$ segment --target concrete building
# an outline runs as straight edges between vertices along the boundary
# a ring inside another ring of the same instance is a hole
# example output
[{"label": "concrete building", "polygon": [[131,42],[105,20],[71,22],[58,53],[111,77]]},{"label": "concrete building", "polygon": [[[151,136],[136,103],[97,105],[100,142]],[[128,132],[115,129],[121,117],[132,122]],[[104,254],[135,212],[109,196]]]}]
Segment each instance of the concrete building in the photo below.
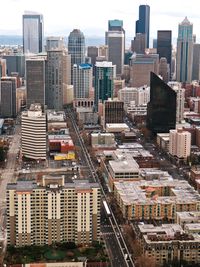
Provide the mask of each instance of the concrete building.
[{"label": "concrete building", "polygon": [[38,160],[46,160],[46,152],[47,148],[46,141],[46,118],[45,114],[42,113],[42,109],[40,104],[32,104],[29,110],[22,113],[21,122],[21,135],[22,151],[22,155],[27,158]]},{"label": "concrete building", "polygon": [[136,37],[135,35],[134,40],[131,41],[131,51],[136,53],[139,54],[145,54],[146,44],[146,35],[142,33],[136,33]]},{"label": "concrete building", "polygon": [[113,97],[113,93],[114,79],[116,76],[116,66],[111,63],[113,62],[109,62],[103,61],[105,62],[96,62],[95,67],[95,110],[98,111],[98,104],[100,100],[102,103],[109,98],[111,98]]},{"label": "concrete building", "polygon": [[70,104],[72,104],[74,100],[74,89],[73,85],[66,85],[68,86],[64,87],[63,98],[63,105]]},{"label": "concrete building", "polygon": [[93,241],[98,241],[100,237],[100,207],[101,195],[99,185],[96,183],[90,183],[86,180],[75,180],[69,179],[66,181],[64,176],[56,177],[54,176],[42,177],[42,182],[39,184],[33,181],[19,181],[15,183],[7,185],[7,226],[8,244],[19,247],[23,246],[40,245],[51,245],[58,242],[74,242],[77,244],[89,244]]},{"label": "concrete building", "polygon": [[24,54],[31,53],[35,53],[35,54],[39,53],[43,51],[43,40],[44,36],[43,27],[43,15],[33,12],[25,12],[25,14],[23,16],[23,50]]},{"label": "concrete building", "polygon": [[169,133],[158,133],[156,137],[156,142],[159,148],[165,151],[165,152],[169,152]]},{"label": "concrete building", "polygon": [[103,105],[103,112],[102,123],[104,126],[104,128],[107,123],[121,123],[123,122],[124,114],[124,105],[123,101],[115,100],[106,100]]},{"label": "concrete building", "polygon": [[137,163],[134,159],[129,159],[123,160],[123,158],[122,158],[118,160],[110,160],[108,164],[108,169],[113,181],[122,181],[126,180],[131,181],[137,181],[139,178],[139,167]]},{"label": "concrete building", "polygon": [[130,130],[130,129],[126,123],[107,123],[105,127],[106,128],[106,132],[111,133],[116,133],[129,132]]},{"label": "concrete building", "polygon": [[188,132],[181,129],[176,129],[178,130],[170,130],[169,141],[169,153],[173,156],[177,157],[179,159],[187,159],[188,156],[190,156],[191,148],[191,133]]},{"label": "concrete building", "polygon": [[185,96],[185,89],[183,88],[182,87],[181,83],[177,82],[169,82],[168,84],[176,93],[176,123],[181,123],[184,119],[184,112]]},{"label": "concrete building", "polygon": [[65,49],[64,37],[54,36],[50,36],[46,38],[46,45],[45,49],[46,51],[53,50],[61,50]]},{"label": "concrete building", "polygon": [[159,56],[156,54],[144,54],[146,55],[138,54],[134,54],[131,59],[130,65],[130,82],[129,82],[131,87],[140,87],[145,85],[149,86],[150,84],[150,73],[153,72],[158,75],[159,73]]},{"label": "concrete building", "polygon": [[102,45],[100,46],[99,47],[99,57],[101,57],[105,58],[104,61],[107,61],[108,59],[108,45]]},{"label": "concrete building", "polygon": [[142,87],[137,88],[131,87],[124,87],[123,89],[119,90],[118,94],[118,98],[119,100],[124,102],[124,106],[128,106],[133,100],[135,104],[135,106],[140,106],[148,103],[150,99],[150,87],[144,86]]},{"label": "concrete building", "polygon": [[113,133],[92,133],[91,136],[91,144],[93,148],[103,148],[112,147],[116,147],[115,137]]},{"label": "concrete building", "polygon": [[120,76],[123,72],[124,59],[125,47],[125,35],[124,31],[108,31],[107,34],[108,55],[108,60],[112,62],[114,66],[115,64],[116,66],[116,74]]},{"label": "concrete building", "polygon": [[157,220],[170,220],[174,221],[176,217],[176,212],[185,211],[200,211],[200,201],[199,194],[189,185],[187,181],[183,180],[160,180],[156,179],[151,181],[143,180],[131,182],[129,181],[124,181],[114,182],[114,195],[119,206],[122,212],[124,218],[128,220],[148,220],[152,219]]},{"label": "concrete building", "polygon": [[96,62],[96,58],[97,58],[99,54],[99,50],[97,46],[88,46],[87,49],[87,56],[91,58],[91,64],[94,66]]},{"label": "concrete building", "polygon": [[185,19],[179,24],[178,33],[177,46],[176,67],[176,80],[179,82],[186,82],[190,83],[192,80],[192,75],[193,55],[193,25],[185,16]]},{"label": "concrete building", "polygon": [[114,78],[114,88],[113,95],[114,99],[116,97],[118,97],[118,91],[123,88],[125,87],[125,80],[120,78],[116,78],[115,80]]},{"label": "concrete building", "polygon": [[6,70],[7,72],[6,61],[6,60],[2,58],[0,58],[0,78],[3,77],[5,77],[7,75]]},{"label": "concrete building", "polygon": [[170,78],[170,70],[168,62],[167,64],[167,59],[162,57],[161,59],[160,57],[159,68],[159,75],[162,77],[165,82],[168,82]]},{"label": "concrete building", "polygon": [[16,91],[17,85],[16,78],[14,77],[2,77],[0,81],[0,116],[4,118],[9,118],[16,117]]},{"label": "concrete building", "polygon": [[193,46],[193,59],[192,74],[192,80],[200,80],[200,44],[194,43]]},{"label": "concrete building", "polygon": [[35,57],[36,58],[31,58],[26,60],[26,82],[27,98],[26,102],[27,106],[27,108],[30,108],[30,105],[34,103],[40,103],[44,109],[45,104],[45,96],[46,76],[46,62],[45,58]]},{"label": "concrete building", "polygon": [[77,99],[85,98],[89,98],[89,93],[92,87],[93,74],[92,67],[92,66],[93,65],[84,63],[85,64],[78,64],[80,65],[74,64],[73,69],[73,78],[74,94],[74,98],[79,98]]},{"label": "concrete building", "polygon": [[[143,225],[138,225],[139,231],[139,236],[141,240],[142,249],[147,261],[148,261],[148,258],[155,261],[159,266],[170,265],[173,261],[177,262],[177,267],[179,262],[185,262],[192,263],[192,267],[200,263],[200,256],[198,250],[200,243],[200,239],[198,233],[189,233],[178,224],[163,224],[160,226],[155,226],[152,224],[145,224]],[[193,226],[194,224],[190,225]]]},{"label": "concrete building", "polygon": [[63,110],[63,98],[64,92],[67,86],[71,84],[71,57],[67,52],[66,50],[50,50],[48,51],[47,52],[47,82],[46,99],[46,103],[49,109]]}]

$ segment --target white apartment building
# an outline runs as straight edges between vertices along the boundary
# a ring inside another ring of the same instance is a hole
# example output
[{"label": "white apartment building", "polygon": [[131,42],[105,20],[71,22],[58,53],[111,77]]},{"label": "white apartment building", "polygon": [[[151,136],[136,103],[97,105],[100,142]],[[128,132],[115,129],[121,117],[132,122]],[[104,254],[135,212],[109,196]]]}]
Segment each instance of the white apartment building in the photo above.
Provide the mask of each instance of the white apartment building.
[{"label": "white apartment building", "polygon": [[187,131],[185,131],[181,129],[176,129],[178,130],[170,130],[169,141],[169,153],[174,156],[175,156],[180,159],[186,159],[189,155],[190,157],[191,145],[191,133]]},{"label": "white apartment building", "polygon": [[39,159],[45,160],[46,158],[46,148],[47,150],[46,143],[46,117],[44,113],[42,113],[42,109],[40,104],[31,104],[30,109],[27,111],[22,112],[21,121],[21,135],[22,151],[22,155],[25,157],[37,160],[41,160]]},{"label": "white apartment building", "polygon": [[184,119],[184,110],[185,94],[185,89],[183,88],[181,88],[181,83],[177,82],[169,82],[168,85],[176,92],[177,96],[176,113],[176,123],[181,123]]},{"label": "white apartment building", "polygon": [[137,88],[131,87],[126,87],[118,91],[118,98],[119,100],[124,102],[124,107],[128,106],[130,103],[134,101],[136,106],[138,106],[143,105],[148,103],[150,99],[150,87],[144,86],[142,87]]},{"label": "white apartment building", "polygon": [[7,195],[6,199],[7,203],[7,240],[9,245],[13,245],[19,247],[27,245],[42,245],[46,244],[50,245],[56,242],[74,242],[77,244],[88,244],[95,240],[98,240],[100,235],[100,203],[101,197],[99,185],[96,183],[90,183],[86,180],[73,180],[68,178],[69,182],[66,182],[64,176],[56,177],[50,176],[48,177],[43,177],[41,183],[37,183],[33,181],[19,181],[16,183],[8,184],[7,189]]}]

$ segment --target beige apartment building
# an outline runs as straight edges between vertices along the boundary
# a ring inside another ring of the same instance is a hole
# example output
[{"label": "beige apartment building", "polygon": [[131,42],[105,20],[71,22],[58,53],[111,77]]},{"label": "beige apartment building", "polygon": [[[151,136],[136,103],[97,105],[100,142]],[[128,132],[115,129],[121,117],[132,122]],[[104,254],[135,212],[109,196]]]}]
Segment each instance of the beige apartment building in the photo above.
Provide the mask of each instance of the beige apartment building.
[{"label": "beige apartment building", "polygon": [[173,156],[177,157],[179,159],[187,159],[188,156],[190,156],[191,146],[191,133],[182,129],[178,129],[176,130],[170,130],[169,141],[169,153]]},{"label": "beige apartment building", "polygon": [[16,183],[8,184],[7,189],[7,237],[8,245],[13,245],[19,247],[27,245],[50,245],[56,242],[74,242],[77,244],[89,244],[93,241],[99,239],[100,233],[100,200],[101,198],[99,185],[95,183],[90,183],[86,180],[70,180],[66,183],[64,176],[56,177],[48,177],[43,177],[41,183],[39,184],[33,181],[19,181]]}]

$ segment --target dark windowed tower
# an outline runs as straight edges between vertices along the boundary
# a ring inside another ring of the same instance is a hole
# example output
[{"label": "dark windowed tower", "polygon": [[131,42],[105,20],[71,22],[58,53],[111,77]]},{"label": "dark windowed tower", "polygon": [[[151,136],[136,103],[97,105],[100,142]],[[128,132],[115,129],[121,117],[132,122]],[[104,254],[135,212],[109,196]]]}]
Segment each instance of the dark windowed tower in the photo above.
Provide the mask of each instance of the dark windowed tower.
[{"label": "dark windowed tower", "polygon": [[171,67],[172,49],[172,32],[167,30],[157,31],[157,54],[159,54],[159,59],[163,58],[164,56],[167,60],[168,65],[169,63],[170,70],[171,72]]},{"label": "dark windowed tower", "polygon": [[147,106],[147,127],[151,132],[155,134],[158,133],[164,133],[169,132],[170,129],[175,129],[176,121],[176,92],[162,80],[155,74],[151,71],[150,92],[150,101]]},{"label": "dark windowed tower", "polygon": [[146,44],[146,48],[149,48],[149,37],[150,19],[150,6],[148,5],[140,5],[139,8],[139,20],[136,21],[136,34],[140,33],[145,34]]}]

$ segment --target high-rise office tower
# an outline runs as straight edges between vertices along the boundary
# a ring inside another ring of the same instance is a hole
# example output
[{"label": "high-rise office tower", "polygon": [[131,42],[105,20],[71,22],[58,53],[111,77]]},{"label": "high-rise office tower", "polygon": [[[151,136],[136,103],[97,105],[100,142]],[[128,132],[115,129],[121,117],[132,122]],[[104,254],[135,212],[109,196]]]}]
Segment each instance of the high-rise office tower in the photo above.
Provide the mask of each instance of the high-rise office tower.
[{"label": "high-rise office tower", "polygon": [[2,77],[0,81],[0,113],[1,117],[15,117],[16,115],[16,97],[17,79],[14,77]]},{"label": "high-rise office tower", "polygon": [[144,54],[145,52],[145,48],[146,48],[145,46],[146,42],[145,38],[145,34],[139,33],[138,32],[134,38],[135,39],[131,41],[131,48],[132,52],[134,52],[140,54]]},{"label": "high-rise office tower", "polygon": [[168,82],[169,80],[170,74],[169,63],[168,65],[167,60],[165,57],[161,57],[163,58],[160,58],[159,67],[159,74],[163,79],[163,81]]},{"label": "high-rise office tower", "polygon": [[30,109],[27,111],[22,112],[21,123],[21,134],[22,150],[22,154],[24,157],[33,159],[38,160],[45,160],[46,158],[46,148],[47,150],[46,141],[46,115],[42,113],[42,108],[40,104],[31,104]]},{"label": "high-rise office tower", "polygon": [[67,85],[71,84],[71,57],[67,52],[66,50],[50,50],[48,51],[47,52],[47,77],[46,84],[47,82],[46,97],[46,102],[47,106],[51,109],[62,110],[64,102],[63,101],[64,90],[65,90]]},{"label": "high-rise office tower", "polygon": [[90,183],[86,180],[72,180],[69,177],[67,183],[64,176],[44,176],[39,184],[34,181],[18,181],[16,184],[7,184],[7,228],[8,244],[19,247],[24,246],[39,245],[51,245],[59,242],[74,242],[79,245],[81,244],[88,245],[95,241],[99,241],[100,237],[100,207],[101,197],[100,188],[97,183]]},{"label": "high-rise office tower", "polygon": [[92,72],[92,65],[90,64],[85,64],[87,63],[78,65],[74,64],[73,69],[73,79],[74,93],[74,97],[77,98],[89,98],[89,93],[92,87],[92,81],[93,77]]},{"label": "high-rise office tower", "polygon": [[43,58],[38,57],[34,57],[26,60],[26,84],[27,98],[26,105],[27,103],[27,108],[30,108],[30,105],[34,103],[39,103],[43,106],[41,107],[44,108],[45,102],[45,81],[46,77],[45,73],[46,69],[46,60]]},{"label": "high-rise office tower", "polygon": [[139,8],[139,20],[136,21],[136,34],[139,33],[145,34],[146,44],[145,43],[145,48],[149,48],[149,37],[150,19],[150,6],[146,5],[140,5]]},{"label": "high-rise office tower", "polygon": [[125,32],[123,28],[123,21],[119,20],[109,20],[108,25],[108,32],[106,32],[106,43],[108,46],[108,60],[114,64],[115,66],[116,64],[116,73],[117,75],[121,75],[123,72],[124,61],[125,47]]},{"label": "high-rise office tower", "polygon": [[171,68],[172,52],[172,32],[169,30],[159,30],[157,33],[157,54],[159,54],[159,59],[164,58],[168,59],[167,60],[167,64],[169,64],[170,70],[171,72]]},{"label": "high-rise office tower", "polygon": [[99,57],[103,57],[104,59],[105,60],[103,61],[108,60],[108,46],[106,45],[103,45],[99,46]]},{"label": "high-rise office tower", "polygon": [[192,71],[193,51],[193,25],[185,16],[185,19],[179,25],[178,31],[177,48],[176,72],[176,80],[180,82],[188,82],[190,83],[192,79]]},{"label": "high-rise office tower", "polygon": [[39,53],[43,51],[43,40],[44,36],[43,29],[43,15],[35,13],[36,12],[25,12],[25,13],[23,16],[23,51],[25,54],[28,53]]},{"label": "high-rise office tower", "polygon": [[133,87],[139,87],[145,85],[149,86],[150,84],[150,73],[153,72],[158,75],[159,73],[159,56],[156,54],[143,54],[145,55],[139,54],[134,54],[131,59],[130,64],[130,86]]},{"label": "high-rise office tower", "polygon": [[6,60],[2,58],[0,58],[0,78],[3,77],[7,76],[6,75],[6,71],[7,69],[6,64]]},{"label": "high-rise office tower", "polygon": [[195,43],[193,46],[193,60],[192,75],[192,80],[200,80],[200,44]]},{"label": "high-rise office tower", "polygon": [[169,141],[169,153],[174,156],[175,156],[179,159],[186,159],[189,155],[190,157],[191,145],[191,133],[182,129],[178,129],[176,130],[170,130]]},{"label": "high-rise office tower", "polygon": [[70,33],[68,39],[68,52],[71,56],[71,75],[73,81],[73,65],[76,64],[78,65],[82,63],[85,63],[85,38],[83,33],[78,29],[75,29],[71,32]]},{"label": "high-rise office tower", "polygon": [[98,56],[98,50],[99,50],[97,46],[88,46],[87,49],[87,56],[91,58],[91,63],[94,67],[96,60],[96,59]]},{"label": "high-rise office tower", "polygon": [[64,39],[64,37],[54,36],[50,36],[46,38],[46,51],[57,49],[60,49],[61,50],[65,48]]},{"label": "high-rise office tower", "polygon": [[5,55],[1,57],[6,60],[6,73],[9,77],[10,76],[12,72],[18,72],[20,77],[26,78],[25,77],[25,56],[22,54],[14,54],[10,55]]},{"label": "high-rise office tower", "polygon": [[150,101],[147,106],[147,128],[153,133],[162,133],[169,132],[170,129],[175,129],[176,121],[176,92],[170,87],[161,79],[158,76],[151,72],[150,96]]},{"label": "high-rise office tower", "polygon": [[98,105],[99,101],[103,102],[109,98],[112,98],[113,96],[113,91],[114,79],[116,75],[116,71],[115,70],[116,66],[111,63],[113,62],[108,62],[104,61],[106,62],[96,62],[95,67],[95,110],[98,111]]}]

